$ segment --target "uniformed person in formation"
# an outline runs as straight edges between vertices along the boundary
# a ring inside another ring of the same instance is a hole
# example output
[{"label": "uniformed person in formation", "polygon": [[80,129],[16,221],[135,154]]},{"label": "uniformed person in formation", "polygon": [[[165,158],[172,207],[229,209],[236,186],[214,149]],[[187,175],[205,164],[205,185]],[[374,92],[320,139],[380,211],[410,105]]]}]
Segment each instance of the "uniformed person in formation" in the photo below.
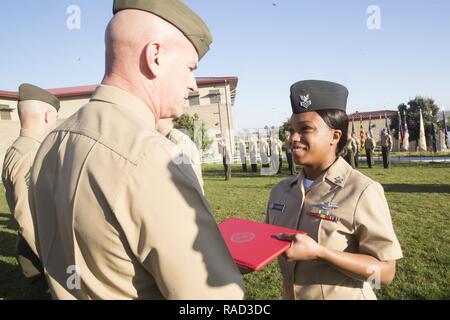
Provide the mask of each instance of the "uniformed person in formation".
[{"label": "uniformed person in formation", "polygon": [[285,150],[287,160],[288,164],[289,172],[290,170],[290,175],[294,175],[294,168],[292,156],[292,152],[290,144],[290,139],[291,133],[290,131],[286,131],[285,133],[286,139],[283,146]]},{"label": "uniformed person in formation", "polygon": [[280,160],[282,152],[282,149],[280,140],[275,137],[271,137],[271,145],[270,143],[271,151],[271,158],[270,156],[272,169],[274,173],[279,174],[281,173],[282,160]]},{"label": "uniformed person in formation", "polygon": [[252,169],[252,172],[255,173],[258,171],[257,159],[258,145],[256,137],[253,134],[250,139],[249,146],[249,151],[250,161]]},{"label": "uniformed person in formation", "polygon": [[369,168],[372,168],[373,164],[373,153],[375,149],[376,145],[376,141],[372,137],[367,134],[367,138],[365,142],[365,147],[367,162]]},{"label": "uniformed person in formation", "polygon": [[289,299],[376,299],[374,292],[369,284],[388,285],[394,278],[396,270],[396,260],[402,258],[402,252],[393,228],[389,208],[381,185],[353,169],[340,156],[347,140],[348,130],[348,119],[345,111],[348,94],[347,89],[339,84],[321,81],[303,81],[293,85],[291,89],[291,98],[293,111],[292,120],[293,133],[291,139],[294,161],[304,167],[298,176],[286,179],[272,189],[265,222],[306,232],[308,235],[279,235],[280,239],[292,241],[292,246],[279,261],[283,278],[284,298]]},{"label": "uniformed person in formation", "polygon": [[222,158],[223,163],[225,180],[227,181],[231,179],[231,165],[230,167],[231,161],[231,154],[227,145],[227,143],[226,139],[222,139],[218,141],[219,152]]},{"label": "uniformed person in formation", "polygon": [[357,136],[356,133],[352,133],[352,137],[354,141],[355,146],[354,160],[355,168],[358,168],[359,166],[359,157],[361,145],[360,141]]},{"label": "uniformed person in formation", "polygon": [[381,143],[383,160],[384,168],[386,169],[390,168],[390,160],[391,162],[390,152],[392,151],[393,143],[392,137],[389,133],[387,128],[384,128],[381,137]]},{"label": "uniformed person in formation", "polygon": [[355,161],[356,144],[354,139],[350,136],[347,139],[346,146],[345,144],[344,158],[353,169],[355,169],[356,168]]},{"label": "uniformed person in formation", "polygon": [[18,111],[21,127],[20,136],[6,152],[3,165],[2,176],[8,206],[19,226],[19,229],[16,246],[18,263],[21,267],[23,273],[30,283],[34,299],[49,298],[48,287],[36,247],[33,223],[28,200],[29,191],[30,173],[35,156],[45,136],[56,127],[57,119],[57,113],[60,107],[60,102],[55,96],[40,88],[30,84],[22,84],[19,88]]},{"label": "uniformed person in formation", "polygon": [[239,141],[239,149],[242,166],[242,169],[244,173],[247,173],[248,169],[247,168],[247,155],[246,144],[245,139],[241,138]]},{"label": "uniformed person in formation", "polygon": [[242,276],[233,261],[212,215],[192,165],[175,161],[179,154],[175,144],[156,131],[156,123],[161,119],[180,117],[190,93],[198,90],[193,72],[209,48],[211,36],[205,22],[179,0],[149,0],[145,1],[115,0],[112,18],[106,32],[106,69],[104,79],[88,103],[45,139],[36,157],[32,172],[30,204],[36,228],[38,249],[53,296],[60,299],[242,299],[244,294]]},{"label": "uniformed person in formation", "polygon": [[270,168],[269,153],[270,147],[269,149],[269,144],[266,139],[263,135],[260,135],[259,144],[259,152],[262,165],[262,168]]}]

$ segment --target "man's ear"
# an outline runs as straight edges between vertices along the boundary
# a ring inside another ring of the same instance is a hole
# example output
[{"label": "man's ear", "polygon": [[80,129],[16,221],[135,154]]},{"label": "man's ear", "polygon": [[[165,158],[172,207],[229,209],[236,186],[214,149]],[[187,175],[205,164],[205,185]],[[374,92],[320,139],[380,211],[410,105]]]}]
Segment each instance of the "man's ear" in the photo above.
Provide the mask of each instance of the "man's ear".
[{"label": "man's ear", "polygon": [[156,42],[152,42],[152,43],[147,44],[144,51],[145,55],[144,59],[146,68],[149,72],[151,77],[153,78],[157,77],[160,73],[160,52],[161,54],[160,48],[161,48],[160,44]]}]

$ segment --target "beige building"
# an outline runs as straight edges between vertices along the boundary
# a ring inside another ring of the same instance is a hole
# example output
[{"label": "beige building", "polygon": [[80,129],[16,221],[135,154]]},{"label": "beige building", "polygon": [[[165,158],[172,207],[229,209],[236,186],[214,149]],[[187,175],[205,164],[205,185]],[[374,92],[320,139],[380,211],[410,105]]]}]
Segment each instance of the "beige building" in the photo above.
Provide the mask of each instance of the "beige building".
[{"label": "beige building", "polygon": [[[232,110],[236,97],[238,77],[202,77],[197,79],[199,91],[191,95],[186,105],[185,112],[190,115],[198,114],[201,121],[203,121],[208,131],[208,136],[214,141],[212,146],[202,154],[206,161],[220,161],[216,139],[226,136],[227,132],[233,131]],[[3,165],[4,155],[7,149],[14,141],[18,137],[20,130],[20,124],[17,109],[18,92],[0,91],[0,165]],[[60,122],[62,122],[76,112],[79,108],[88,103],[90,97],[97,87],[93,86],[85,86],[54,89],[49,89],[50,92],[59,98],[61,102],[61,106],[58,117]],[[230,139],[230,145],[234,142]]]}]

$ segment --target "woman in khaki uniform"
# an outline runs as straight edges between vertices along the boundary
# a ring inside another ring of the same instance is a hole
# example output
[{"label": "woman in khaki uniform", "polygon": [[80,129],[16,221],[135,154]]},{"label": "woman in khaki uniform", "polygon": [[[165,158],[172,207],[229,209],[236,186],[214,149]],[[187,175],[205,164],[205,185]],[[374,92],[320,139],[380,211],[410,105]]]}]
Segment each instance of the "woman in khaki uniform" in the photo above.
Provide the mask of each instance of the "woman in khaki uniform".
[{"label": "woman in khaki uniform", "polygon": [[291,144],[295,163],[304,167],[298,176],[286,179],[273,188],[269,200],[266,219],[267,223],[307,232],[308,235],[278,235],[281,240],[292,241],[292,246],[279,261],[283,278],[284,299],[376,299],[372,286],[387,285],[394,279],[397,259],[402,258],[402,252],[393,228],[389,208],[381,185],[353,169],[339,156],[347,143],[348,119],[345,112],[348,93],[347,88],[334,83],[319,81],[303,81],[293,85],[291,89],[291,98],[293,110]]}]

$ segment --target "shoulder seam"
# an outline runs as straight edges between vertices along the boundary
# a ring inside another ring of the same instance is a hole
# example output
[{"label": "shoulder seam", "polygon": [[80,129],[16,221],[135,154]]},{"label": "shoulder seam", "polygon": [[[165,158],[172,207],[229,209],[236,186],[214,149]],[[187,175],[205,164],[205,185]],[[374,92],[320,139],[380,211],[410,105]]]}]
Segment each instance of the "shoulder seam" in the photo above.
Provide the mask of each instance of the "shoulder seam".
[{"label": "shoulder seam", "polygon": [[355,210],[353,216],[353,227],[355,231],[356,229],[356,218],[358,206],[361,200],[361,199],[369,187],[375,183],[376,182],[370,179],[369,180],[364,187],[361,193],[358,198],[358,199],[356,203]]},{"label": "shoulder seam", "polygon": [[137,161],[129,158],[117,150],[112,146],[108,145],[103,141],[102,136],[97,137],[97,135],[85,129],[83,130],[75,130],[68,128],[70,129],[60,129],[53,131],[56,132],[60,132],[71,133],[83,136],[95,141],[95,145],[99,144],[106,148],[110,150],[125,160],[129,162],[135,166],[137,166]]}]

